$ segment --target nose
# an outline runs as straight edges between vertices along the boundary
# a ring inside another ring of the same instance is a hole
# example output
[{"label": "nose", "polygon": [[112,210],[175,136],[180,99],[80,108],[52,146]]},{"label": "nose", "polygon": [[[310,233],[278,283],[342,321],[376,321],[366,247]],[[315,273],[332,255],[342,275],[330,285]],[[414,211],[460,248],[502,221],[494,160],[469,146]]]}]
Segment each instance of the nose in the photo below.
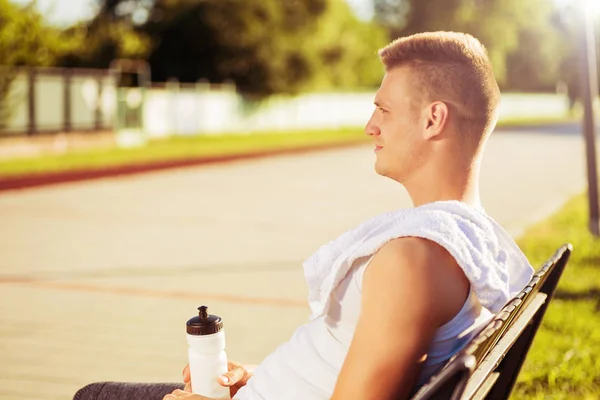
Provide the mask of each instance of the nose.
[{"label": "nose", "polygon": [[374,116],[373,114],[365,127],[365,134],[368,136],[379,136],[380,132],[380,131],[379,127],[375,124],[374,120]]}]

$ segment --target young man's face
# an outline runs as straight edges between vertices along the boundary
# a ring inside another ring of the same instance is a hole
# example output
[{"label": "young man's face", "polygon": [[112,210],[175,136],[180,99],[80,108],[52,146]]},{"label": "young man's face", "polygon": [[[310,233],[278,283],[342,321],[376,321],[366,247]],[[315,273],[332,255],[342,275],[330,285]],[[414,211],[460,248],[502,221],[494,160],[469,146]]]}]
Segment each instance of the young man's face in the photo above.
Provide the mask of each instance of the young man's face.
[{"label": "young man's face", "polygon": [[375,169],[377,173],[403,183],[423,161],[423,143],[420,126],[420,111],[410,83],[411,75],[408,67],[398,67],[387,72],[375,97],[375,103],[376,107],[365,129],[366,134],[372,137],[375,143],[376,162]]}]

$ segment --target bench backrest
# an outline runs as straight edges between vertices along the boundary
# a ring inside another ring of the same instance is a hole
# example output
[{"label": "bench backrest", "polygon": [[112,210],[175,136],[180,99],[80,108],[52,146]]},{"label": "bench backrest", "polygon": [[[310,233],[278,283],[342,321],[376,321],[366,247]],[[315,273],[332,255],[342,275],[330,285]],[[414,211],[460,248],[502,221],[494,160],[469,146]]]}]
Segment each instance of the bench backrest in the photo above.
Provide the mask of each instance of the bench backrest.
[{"label": "bench backrest", "polygon": [[520,370],[549,303],[554,294],[560,277],[566,265],[572,250],[571,244],[566,244],[557,250],[553,256],[536,272],[526,287],[506,305],[476,337],[462,350],[449,360],[445,367],[433,377],[411,397],[412,400],[439,399],[508,399]]}]

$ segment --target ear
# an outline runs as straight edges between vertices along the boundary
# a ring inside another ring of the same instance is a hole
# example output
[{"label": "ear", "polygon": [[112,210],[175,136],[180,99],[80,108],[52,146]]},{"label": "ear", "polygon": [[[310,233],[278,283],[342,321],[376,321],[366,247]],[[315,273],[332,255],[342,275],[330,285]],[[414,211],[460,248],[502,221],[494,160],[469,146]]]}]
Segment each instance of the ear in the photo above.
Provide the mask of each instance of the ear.
[{"label": "ear", "polygon": [[427,125],[424,134],[424,139],[428,140],[433,138],[441,134],[448,122],[449,116],[449,110],[447,105],[443,102],[437,101],[429,105],[426,111],[427,115],[426,116]]}]

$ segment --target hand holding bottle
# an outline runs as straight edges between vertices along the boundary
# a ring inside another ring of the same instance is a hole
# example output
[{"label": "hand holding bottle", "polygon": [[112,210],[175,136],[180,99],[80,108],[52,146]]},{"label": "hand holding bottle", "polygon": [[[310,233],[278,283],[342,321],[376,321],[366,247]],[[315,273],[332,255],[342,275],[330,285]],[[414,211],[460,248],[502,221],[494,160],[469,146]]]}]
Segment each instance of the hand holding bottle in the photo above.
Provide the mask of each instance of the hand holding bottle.
[{"label": "hand holding bottle", "polygon": [[[220,376],[218,379],[219,384],[230,389],[230,396],[233,397],[241,387],[245,386],[248,381],[253,375],[253,370],[257,367],[254,365],[243,365],[239,363],[231,361],[228,361],[228,372]],[[183,380],[185,384],[185,391],[192,392],[190,371],[188,363],[183,370]]]}]

